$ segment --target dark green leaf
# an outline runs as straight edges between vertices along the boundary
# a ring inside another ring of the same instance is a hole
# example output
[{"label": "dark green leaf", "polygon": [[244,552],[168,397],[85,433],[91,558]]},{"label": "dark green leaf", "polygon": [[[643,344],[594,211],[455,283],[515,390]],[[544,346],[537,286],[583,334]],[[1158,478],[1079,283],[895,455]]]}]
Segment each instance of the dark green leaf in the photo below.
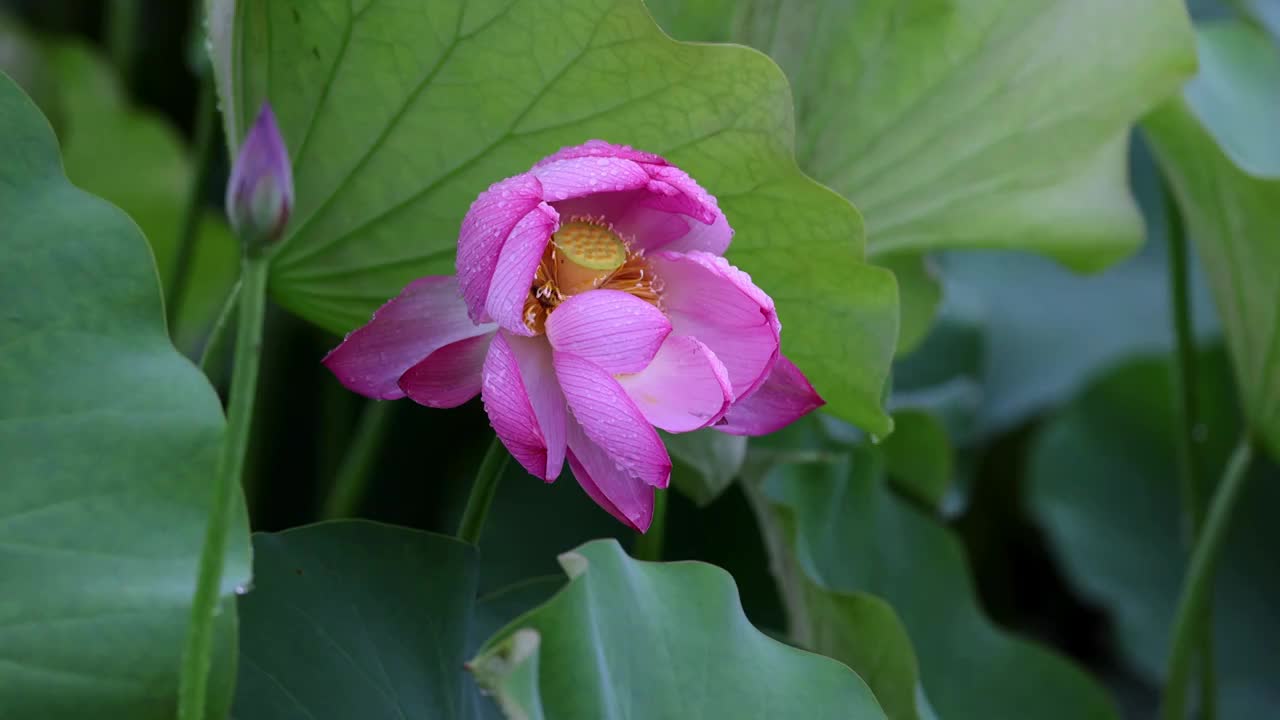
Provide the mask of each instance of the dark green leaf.
[{"label": "dark green leaf", "polygon": [[822,588],[841,593],[865,592],[886,600],[899,615],[915,648],[924,692],[939,717],[949,720],[1023,718],[1031,716],[1045,720],[1118,717],[1107,694],[1085,674],[1054,653],[996,628],[979,610],[961,544],[938,523],[887,490],[881,454],[873,447],[857,446],[841,454],[778,466],[765,478],[764,493],[794,521],[794,553],[800,569]]},{"label": "dark green leaf", "polygon": [[363,521],[339,521],[313,525],[280,533],[254,535],[255,589],[239,601],[242,624],[241,662],[234,711],[237,717],[254,720],[280,718],[395,719],[464,717],[464,668],[477,583],[477,554],[475,548],[449,537]]},{"label": "dark green leaf", "polygon": [[831,591],[816,584],[807,577],[801,577],[811,639],[807,645],[815,651],[841,661],[858,671],[872,689],[891,720],[924,720],[932,716],[919,685],[917,660],[904,626],[891,606],[879,598],[866,593],[844,593]]},{"label": "dark green leaf", "polygon": [[985,307],[974,292],[949,282],[936,322],[918,347],[895,362],[893,373],[893,392],[888,403],[891,411],[924,410],[941,418],[950,436],[960,445],[968,443],[974,435],[977,422],[986,406],[984,378],[988,366],[986,329],[990,321]]},{"label": "dark green leaf", "polygon": [[932,324],[942,298],[942,290],[934,263],[928,258],[919,254],[908,253],[887,255],[877,259],[877,264],[893,272],[898,280],[900,312],[900,330],[896,352],[902,356],[917,348],[926,336]]},{"label": "dark green leaf", "polygon": [[[479,649],[480,644],[517,617],[545,602],[567,583],[563,575],[535,577],[521,581],[480,597],[476,605],[471,644],[468,648],[468,655],[474,655]],[[475,717],[487,720],[502,720],[504,716],[497,704],[489,697],[483,694],[474,681],[474,676],[468,674],[468,697],[471,703],[467,717]]]},{"label": "dark green leaf", "polygon": [[[743,486],[754,506],[772,558],[771,566],[787,607],[790,637],[793,642],[843,662],[858,673],[868,683],[890,720],[925,720],[933,717],[919,683],[918,662],[905,628],[893,608],[877,596],[862,592],[843,592],[831,589],[810,573],[811,565],[797,559],[796,516],[787,507],[770,503],[757,488],[759,477],[752,475]],[[772,467],[776,460],[748,464],[752,470]],[[810,443],[801,440],[791,452],[797,452]],[[760,461],[762,456],[757,450],[753,460]],[[815,437],[816,445],[824,444]]]},{"label": "dark green leaf", "polygon": [[[1164,357],[1135,360],[1105,374],[1044,427],[1033,443],[1030,468],[1030,506],[1044,527],[1071,582],[1092,601],[1110,612],[1119,648],[1130,665],[1155,685],[1163,674],[1174,609],[1185,568],[1187,552],[1180,510],[1170,366]],[[1280,535],[1273,517],[1280,498],[1280,470],[1269,464],[1255,471],[1239,504],[1218,568],[1214,594],[1214,630],[1220,717],[1229,720],[1264,717],[1280,702],[1280,689],[1274,682],[1273,650],[1280,645],[1280,623],[1273,609],[1280,582],[1274,570],[1274,548],[1280,546]],[[1221,352],[1200,357],[1201,441],[1198,447],[1206,478],[1220,474],[1240,428],[1231,396],[1228,363]]]},{"label": "dark green leaf", "polygon": [[514,621],[488,642],[473,663],[480,684],[495,693],[510,717],[583,719],[682,717],[786,718],[884,718],[883,712],[859,677],[835,661],[784,645],[758,632],[743,615],[731,577],[719,569],[700,563],[643,563],[630,560],[615,541],[594,541],[560,557],[571,582],[547,603]]},{"label": "dark green leaf", "polygon": [[894,413],[895,433],[883,441],[882,448],[889,477],[899,489],[927,506],[936,508],[940,505],[952,479],[954,461],[952,448],[946,429],[938,418],[927,412],[916,410],[902,410]]},{"label": "dark green leaf", "polygon": [[[198,370],[178,353],[167,338],[154,262],[137,226],[119,209],[72,186],[63,173],[53,132],[36,108],[9,79],[0,75],[0,284],[4,298],[0,317],[0,456],[3,460],[4,492],[0,496],[0,575],[6,584],[0,608],[0,717],[53,719],[86,717],[173,718],[176,706],[177,677],[224,423],[218,398]],[[228,546],[209,715],[226,714],[234,665],[234,588],[249,576],[247,523],[242,503],[237,507]]]},{"label": "dark green leaf", "polygon": [[741,469],[747,450],[747,438],[706,429],[701,431],[674,435],[663,433],[663,439],[673,461],[671,484],[700,506],[704,506],[712,502],[730,485]]}]

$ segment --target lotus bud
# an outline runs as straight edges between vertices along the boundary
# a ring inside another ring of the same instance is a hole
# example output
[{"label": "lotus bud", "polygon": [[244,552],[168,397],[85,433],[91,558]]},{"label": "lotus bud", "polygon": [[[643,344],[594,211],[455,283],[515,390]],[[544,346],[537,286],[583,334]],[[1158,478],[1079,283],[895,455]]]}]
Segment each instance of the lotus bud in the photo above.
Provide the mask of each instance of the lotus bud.
[{"label": "lotus bud", "polygon": [[283,236],[294,201],[294,190],[289,155],[270,106],[265,102],[241,147],[232,169],[226,192],[226,209],[233,228],[252,253],[278,241]]}]

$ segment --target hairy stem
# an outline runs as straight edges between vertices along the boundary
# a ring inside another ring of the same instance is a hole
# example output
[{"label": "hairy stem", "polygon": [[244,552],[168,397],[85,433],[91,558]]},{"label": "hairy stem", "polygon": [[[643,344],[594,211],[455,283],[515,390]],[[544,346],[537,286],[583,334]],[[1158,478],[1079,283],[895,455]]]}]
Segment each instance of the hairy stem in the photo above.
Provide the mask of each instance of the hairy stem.
[{"label": "hairy stem", "polygon": [[[1197,388],[1197,370],[1192,313],[1189,294],[1188,250],[1184,219],[1166,179],[1163,183],[1164,201],[1166,206],[1169,292],[1175,344],[1173,371],[1176,419],[1178,426],[1175,438],[1179,474],[1183,532],[1189,548],[1194,546],[1204,520],[1205,507],[1200,444],[1196,438],[1196,428],[1200,421]],[[1216,714],[1216,681],[1211,623],[1205,621],[1199,640],[1199,662],[1202,720],[1213,720]],[[1205,603],[1204,613],[1207,617],[1212,615],[1212,600],[1210,596]]]},{"label": "hairy stem", "polygon": [[143,13],[145,6],[144,0],[113,0],[109,5],[106,21],[106,40],[110,57],[122,81],[127,93],[131,93],[135,82],[138,62],[141,52],[139,43],[142,33]]},{"label": "hairy stem", "polygon": [[499,438],[495,436],[488,449],[478,471],[464,510],[457,534],[459,539],[474,545],[478,545],[484,523],[501,477],[510,457]]},{"label": "hairy stem", "polygon": [[637,535],[633,549],[634,555],[636,559],[648,561],[658,561],[662,560],[665,528],[665,520],[667,505],[667,497],[670,489],[655,491],[655,502],[652,521],[647,532]]},{"label": "hairy stem", "polygon": [[250,434],[258,376],[268,270],[267,257],[257,254],[246,256],[243,265],[232,382],[227,411],[227,426],[201,558],[180,675],[178,716],[180,720],[201,720],[205,711],[215,621],[223,572],[229,524],[240,481]]},{"label": "hairy stem", "polygon": [[383,443],[393,406],[392,402],[371,400],[367,402],[356,425],[355,433],[339,468],[322,511],[322,518],[334,519],[354,516],[364,497],[378,453]]},{"label": "hairy stem", "polygon": [[1216,561],[1228,531],[1231,515],[1244,487],[1252,451],[1250,442],[1246,436],[1239,444],[1233,453],[1214,493],[1202,531],[1193,551],[1178,602],[1170,647],[1162,706],[1164,720],[1185,720],[1190,670],[1196,651],[1196,646],[1210,622],[1206,611],[1211,593]]},{"label": "hairy stem", "polygon": [[226,367],[225,357],[230,341],[230,333],[234,330],[241,286],[241,280],[237,280],[230,290],[209,333],[199,361],[199,367],[216,387],[220,387],[220,380],[225,375]]}]

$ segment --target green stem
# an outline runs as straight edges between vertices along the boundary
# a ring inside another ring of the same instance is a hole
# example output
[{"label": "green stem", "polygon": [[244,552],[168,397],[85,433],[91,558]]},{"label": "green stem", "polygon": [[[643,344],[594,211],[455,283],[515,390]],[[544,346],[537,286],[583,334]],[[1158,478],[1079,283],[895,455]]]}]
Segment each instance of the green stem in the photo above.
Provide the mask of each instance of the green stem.
[{"label": "green stem", "polygon": [[241,287],[241,281],[237,280],[230,290],[210,331],[200,358],[199,367],[215,386],[220,386],[220,380],[226,369],[225,355],[228,347],[229,335],[235,324],[235,317],[238,306]]},{"label": "green stem", "polygon": [[1244,487],[1252,451],[1248,437],[1242,440],[1233,453],[1214,493],[1202,531],[1193,551],[1178,602],[1170,647],[1162,707],[1164,720],[1185,720],[1189,677],[1196,646],[1209,622],[1207,607],[1210,598],[1216,561],[1226,536],[1232,513]]},{"label": "green stem", "polygon": [[633,548],[635,559],[649,561],[661,561],[663,554],[665,527],[665,520],[667,505],[667,497],[670,490],[656,490],[655,495],[655,501],[652,520],[648,532],[637,535]]},{"label": "green stem", "polygon": [[322,511],[322,518],[335,519],[353,516],[364,496],[378,452],[382,445],[393,406],[391,402],[374,400],[367,403],[357,423],[354,436],[342,461]]},{"label": "green stem", "polygon": [[144,0],[112,0],[107,11],[107,21],[106,33],[109,54],[122,80],[127,93],[131,93],[136,77],[136,72],[140,51],[139,41],[142,31]]},{"label": "green stem", "polygon": [[[1197,371],[1192,311],[1190,305],[1187,239],[1184,220],[1168,181],[1164,179],[1163,186],[1166,207],[1169,287],[1175,345],[1173,376],[1175,391],[1175,413],[1177,420],[1176,449],[1180,483],[1183,529],[1189,547],[1194,547],[1204,520],[1205,505],[1200,452],[1195,430],[1200,421],[1197,388]],[[1216,682],[1212,630],[1211,623],[1204,621],[1198,643],[1202,720],[1213,720],[1216,713]],[[1212,615],[1212,600],[1210,596],[1206,601],[1204,611],[1206,619]]]},{"label": "green stem", "polygon": [[1174,376],[1178,420],[1177,449],[1185,533],[1192,545],[1203,521],[1204,509],[1203,486],[1199,476],[1199,462],[1195,432],[1199,411],[1196,390],[1196,363],[1189,293],[1187,250],[1184,223],[1175,198],[1166,183],[1165,190],[1169,276],[1169,286],[1175,343]]},{"label": "green stem", "polygon": [[227,425],[210,514],[200,560],[199,571],[180,676],[178,716],[180,720],[200,720],[204,715],[215,620],[222,577],[229,522],[239,485],[250,434],[259,367],[269,263],[265,255],[246,255],[243,266],[232,383],[227,412]]},{"label": "green stem", "polygon": [[[791,540],[763,491],[763,473],[758,470],[746,472],[740,480],[740,485],[754,516],[766,549],[770,571],[781,599],[787,622],[787,635],[790,643],[805,648],[814,647],[814,627],[804,595],[804,584],[806,580],[791,547]],[[744,467],[771,467],[778,460],[749,451],[748,461]]]},{"label": "green stem", "polygon": [[208,191],[211,176],[210,169],[218,149],[215,142],[217,119],[216,96],[211,73],[207,73],[201,78],[195,119],[194,146],[194,167],[177,244],[177,252],[171,276],[167,285],[168,291],[167,317],[170,333],[174,333],[189,283],[194,251],[204,207],[203,201]]},{"label": "green stem", "polygon": [[478,545],[488,511],[496,492],[498,482],[510,458],[499,438],[495,436],[487,451],[477,474],[463,513],[457,535],[459,539],[474,545]]}]

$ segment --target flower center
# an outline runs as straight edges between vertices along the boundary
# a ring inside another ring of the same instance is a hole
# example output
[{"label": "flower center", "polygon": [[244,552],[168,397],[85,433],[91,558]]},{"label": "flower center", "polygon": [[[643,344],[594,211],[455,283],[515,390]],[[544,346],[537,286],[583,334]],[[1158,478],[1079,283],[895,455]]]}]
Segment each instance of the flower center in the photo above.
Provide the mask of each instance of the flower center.
[{"label": "flower center", "polygon": [[574,219],[563,224],[553,235],[536,273],[524,309],[525,322],[534,332],[542,333],[548,315],[568,297],[597,288],[611,289],[627,292],[655,305],[659,304],[661,285],[653,275],[641,251],[633,251],[607,224],[589,219]]},{"label": "flower center", "polygon": [[629,256],[625,243],[607,227],[583,221],[575,221],[564,224],[552,235],[550,249],[557,276],[557,283],[562,293],[570,295],[595,287],[597,282],[623,265]]}]

